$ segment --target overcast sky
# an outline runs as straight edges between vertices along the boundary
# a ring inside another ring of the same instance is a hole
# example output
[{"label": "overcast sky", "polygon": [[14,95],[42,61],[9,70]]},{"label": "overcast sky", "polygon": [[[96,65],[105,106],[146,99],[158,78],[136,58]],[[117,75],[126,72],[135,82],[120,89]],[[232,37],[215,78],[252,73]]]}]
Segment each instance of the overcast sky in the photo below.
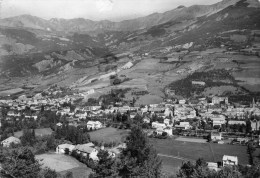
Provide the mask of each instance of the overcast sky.
[{"label": "overcast sky", "polygon": [[106,19],[109,20],[118,21],[148,15],[155,12],[164,12],[175,8],[180,5],[190,6],[196,4],[213,4],[222,0],[0,0],[1,5],[0,8],[0,17],[3,18],[24,14],[28,14],[46,19],[55,18],[66,18],[64,19],[78,18],[80,17],[93,20],[102,20]]}]

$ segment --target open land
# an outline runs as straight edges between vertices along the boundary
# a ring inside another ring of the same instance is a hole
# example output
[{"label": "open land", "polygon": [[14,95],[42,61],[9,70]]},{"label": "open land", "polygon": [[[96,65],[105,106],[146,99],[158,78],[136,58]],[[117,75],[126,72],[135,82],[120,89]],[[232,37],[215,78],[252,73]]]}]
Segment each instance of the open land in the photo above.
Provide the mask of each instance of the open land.
[{"label": "open land", "polygon": [[[200,143],[190,142],[178,141],[170,139],[162,140],[151,139],[151,143],[153,144],[157,151],[159,153],[167,155],[177,156],[193,160],[197,160],[199,158],[203,158],[207,161],[210,162],[214,162],[221,161],[223,156],[224,155],[237,156],[240,164],[244,165],[248,164],[248,160],[247,147],[238,145],[230,145],[226,144],[224,145],[209,143]],[[258,148],[256,155],[260,150]]]},{"label": "open land", "polygon": [[67,171],[71,171],[73,173],[73,177],[76,178],[80,178],[89,177],[87,176],[91,173],[91,169],[89,168],[85,165],[81,163],[74,158],[73,157],[61,154],[49,153],[46,154],[36,155],[36,159],[40,160],[40,163],[44,164],[41,166],[46,167],[48,167],[55,170],[63,175],[65,175]]},{"label": "open land", "polygon": [[89,134],[92,141],[96,141],[106,143],[112,143],[110,142],[117,143],[121,143],[126,137],[128,133],[128,131],[126,130],[122,130],[114,128],[109,127],[107,128],[106,128],[91,132]]}]

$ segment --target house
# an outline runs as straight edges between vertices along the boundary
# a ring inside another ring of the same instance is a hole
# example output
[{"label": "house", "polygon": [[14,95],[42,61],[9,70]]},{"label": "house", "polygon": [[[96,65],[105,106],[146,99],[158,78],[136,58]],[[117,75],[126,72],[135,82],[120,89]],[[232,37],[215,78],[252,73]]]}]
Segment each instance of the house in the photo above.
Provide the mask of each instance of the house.
[{"label": "house", "polygon": [[182,105],[186,103],[186,100],[182,99],[183,100],[179,100],[179,104],[183,104]]},{"label": "house", "polygon": [[133,64],[130,60],[129,62],[125,64],[125,65],[120,68],[124,69],[128,69],[132,67],[133,65]]},{"label": "house", "polygon": [[218,167],[218,163],[211,162],[207,162],[207,167],[211,170],[215,170],[216,171],[220,170]]},{"label": "house", "polygon": [[156,131],[157,134],[162,135],[163,132],[167,133],[168,136],[172,136],[173,134],[172,133],[172,129],[167,127],[168,128],[161,129],[163,128],[158,128]]},{"label": "house", "polygon": [[164,114],[166,117],[173,116],[173,112],[170,108],[166,108]]},{"label": "house", "polygon": [[228,104],[228,97],[218,97],[216,96],[212,98],[212,104],[220,104],[220,102],[225,102],[225,104]]},{"label": "house", "polygon": [[232,156],[224,155],[222,160],[223,162],[223,166],[227,166],[232,165],[230,166],[237,165],[238,165],[238,157],[236,156]]},{"label": "house", "polygon": [[170,125],[171,120],[169,119],[164,119],[164,123],[168,126]]},{"label": "house", "polygon": [[90,128],[93,129],[98,129],[102,128],[102,123],[98,121],[88,121],[87,124],[87,128],[90,129]]},{"label": "house", "polygon": [[205,86],[205,82],[201,81],[192,81],[192,85],[196,85]]},{"label": "house", "polygon": [[93,148],[93,143],[86,143],[88,144],[84,144],[76,145],[74,149],[79,155],[80,153],[84,156],[89,158],[95,161],[99,160],[98,159],[97,154],[98,154],[98,150],[95,148]]},{"label": "house", "polygon": [[229,123],[227,124],[232,125],[236,125],[234,124],[239,125],[244,125],[242,124],[246,125],[246,122],[245,121],[241,121],[231,120],[227,122]]},{"label": "house", "polygon": [[226,123],[226,119],[224,115],[214,115],[211,119],[213,122],[213,126],[218,126],[216,125],[220,126],[221,126],[221,125]]},{"label": "house", "polygon": [[62,126],[62,122],[61,124],[60,122],[56,124],[56,126],[61,127]]},{"label": "house", "polygon": [[166,125],[163,123],[159,123],[156,121],[157,122],[152,122],[152,128],[157,128],[155,129],[162,128],[162,129],[166,128]]},{"label": "house", "polygon": [[56,149],[56,153],[61,154],[65,154],[65,150],[68,149],[69,151],[69,153],[71,153],[75,147],[74,145],[70,144],[69,144],[65,143],[67,144],[62,144],[57,146]]},{"label": "house", "polygon": [[146,123],[150,123],[150,118],[146,116],[143,118],[143,122]]},{"label": "house", "polygon": [[211,132],[211,140],[215,141],[220,140],[222,140],[222,133],[220,132]]},{"label": "house", "polygon": [[20,144],[21,142],[22,141],[18,138],[12,136],[2,141],[1,144],[3,147],[10,147],[11,144]]},{"label": "house", "polygon": [[251,122],[251,125],[252,131],[258,131],[260,127],[260,121],[254,120],[249,122]]},{"label": "house", "polygon": [[191,128],[191,126],[189,122],[180,122],[180,124],[179,125],[175,125],[175,127],[176,129],[180,129],[187,130]]}]

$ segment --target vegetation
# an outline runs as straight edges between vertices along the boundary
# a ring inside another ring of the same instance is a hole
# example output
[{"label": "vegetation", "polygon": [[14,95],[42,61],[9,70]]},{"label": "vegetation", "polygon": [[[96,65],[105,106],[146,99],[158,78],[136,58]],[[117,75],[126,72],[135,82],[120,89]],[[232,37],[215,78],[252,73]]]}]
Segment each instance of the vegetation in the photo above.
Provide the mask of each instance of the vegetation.
[{"label": "vegetation", "polygon": [[150,144],[147,137],[140,126],[134,126],[131,130],[127,139],[126,144],[126,148],[122,150],[122,154],[115,160],[112,160],[109,156],[107,152],[102,152],[98,155],[100,159],[98,163],[93,167],[94,174],[89,177],[106,177],[110,176],[125,177],[160,177],[161,173],[161,162],[157,155],[156,151]]},{"label": "vegetation", "polygon": [[[227,85],[236,85],[235,80],[232,75],[228,74],[230,73],[224,69],[216,69],[218,70],[213,70],[205,72],[196,72],[186,77],[185,79],[179,80],[170,84],[169,87],[171,90],[175,90],[175,94],[178,95],[189,98],[190,97],[194,96],[196,94],[201,94],[204,90],[205,88],[210,87],[220,86]],[[202,86],[192,85],[192,81],[201,81],[205,82],[205,86]]]},{"label": "vegetation", "polygon": [[38,177],[43,178],[55,178],[57,177],[57,173],[55,171],[48,168],[46,169],[42,169],[40,164],[39,164],[38,160],[36,160],[34,155],[31,150],[25,147],[26,148],[21,148],[13,150],[5,150],[5,152],[1,152],[0,155],[0,160],[2,168],[1,173],[0,171],[0,176],[6,177],[33,178]]}]

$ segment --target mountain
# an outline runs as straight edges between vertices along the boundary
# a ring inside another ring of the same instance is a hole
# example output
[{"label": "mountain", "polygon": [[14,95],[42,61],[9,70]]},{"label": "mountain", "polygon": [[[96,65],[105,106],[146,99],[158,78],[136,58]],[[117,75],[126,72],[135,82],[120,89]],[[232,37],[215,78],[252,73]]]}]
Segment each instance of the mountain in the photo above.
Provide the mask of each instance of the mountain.
[{"label": "mountain", "polygon": [[[44,86],[58,83],[63,85],[77,87],[85,91],[92,88],[105,90],[110,87],[109,75],[119,71],[118,77],[126,77],[121,81],[126,81],[120,87],[129,87],[146,88],[162,98],[164,89],[174,80],[182,78],[199,70],[221,68],[228,66],[231,72],[242,70],[241,67],[249,57],[240,56],[242,62],[233,59],[238,57],[226,56],[232,53],[240,54],[244,50],[246,54],[257,58],[257,49],[259,51],[260,38],[259,34],[260,28],[260,8],[258,0],[226,0],[209,6],[196,5],[189,7],[180,6],[173,10],[163,13],[155,13],[145,17],[120,22],[102,21],[97,22],[80,18],[68,20],[64,19],[53,19],[47,20],[27,15],[0,20],[0,81],[7,86],[33,85]],[[135,69],[123,70],[122,66],[126,65],[130,60]],[[251,70],[258,74],[256,67],[238,75],[252,75]],[[250,76],[250,81],[260,81],[256,76]],[[176,60],[186,58],[184,62]],[[218,57],[225,62],[218,62]],[[163,61],[168,58],[174,61]],[[235,83],[231,88],[237,87]],[[236,81],[242,81],[241,77]],[[18,79],[23,76],[23,80]]]},{"label": "mountain", "polygon": [[71,19],[59,19],[55,18],[48,20],[28,15],[24,15],[2,19],[0,21],[0,26],[26,28],[57,31],[82,32],[97,31],[132,31],[142,29],[149,28],[153,26],[165,23],[169,21],[182,20],[194,20],[198,17],[215,13],[231,5],[235,4],[239,0],[224,0],[220,2],[212,5],[196,5],[189,7],[180,6],[175,9],[168,11],[164,13],[156,13],[143,17],[135,19],[118,22],[113,22],[106,20],[98,21],[94,21],[86,19],[81,18]]}]

